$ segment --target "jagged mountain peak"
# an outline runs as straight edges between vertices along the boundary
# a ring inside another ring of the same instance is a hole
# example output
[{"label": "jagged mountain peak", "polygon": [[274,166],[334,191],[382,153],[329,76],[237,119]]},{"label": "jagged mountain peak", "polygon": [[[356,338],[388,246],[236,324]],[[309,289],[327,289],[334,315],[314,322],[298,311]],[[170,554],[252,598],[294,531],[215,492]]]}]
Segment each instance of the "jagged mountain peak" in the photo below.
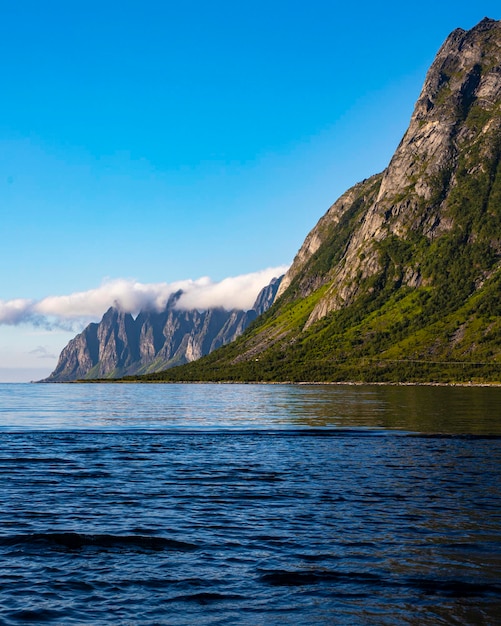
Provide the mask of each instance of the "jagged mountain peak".
[{"label": "jagged mountain peak", "polygon": [[55,370],[44,382],[58,382],[89,378],[114,378],[120,376],[160,370],[197,359],[240,336],[250,322],[271,306],[277,292],[281,278],[274,280],[258,294],[254,308],[249,311],[237,310],[228,311],[222,308],[203,310],[187,310],[177,307],[183,290],[171,294],[163,310],[142,310],[135,318],[117,304],[106,311],[99,324],[91,323],[63,349]]},{"label": "jagged mountain peak", "polygon": [[[363,288],[363,281],[381,272],[383,268],[380,243],[392,236],[403,241],[422,236],[431,241],[457,227],[458,223],[451,210],[450,195],[462,182],[464,167],[496,170],[499,159],[499,137],[501,129],[501,23],[493,20],[484,20],[470,31],[455,30],[446,40],[427,74],[423,88],[415,107],[408,129],[380,180],[376,198],[367,195],[363,217],[359,227],[354,230],[340,263],[331,272],[331,287],[312,313],[307,324],[313,323],[328,313],[354,301]],[[420,286],[425,279],[410,259],[401,280],[411,286]]]}]

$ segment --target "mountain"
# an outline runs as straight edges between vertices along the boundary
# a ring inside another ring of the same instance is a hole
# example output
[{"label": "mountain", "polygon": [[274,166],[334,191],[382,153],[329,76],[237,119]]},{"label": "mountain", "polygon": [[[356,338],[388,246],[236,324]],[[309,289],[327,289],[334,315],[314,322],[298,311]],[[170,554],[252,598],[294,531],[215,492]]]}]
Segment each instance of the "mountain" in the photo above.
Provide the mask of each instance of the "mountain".
[{"label": "mountain", "polygon": [[158,380],[371,381],[501,381],[501,22],[486,18],[470,31],[457,29],[446,39],[428,72],[408,128],[386,170],[349,188],[333,205],[310,232],[280,286],[274,305],[233,343],[192,364],[150,377]]},{"label": "mountain", "polygon": [[185,310],[176,308],[182,291],[172,294],[163,312],[141,311],[135,320],[131,314],[112,307],[105,313],[100,323],[91,323],[62,350],[56,369],[42,382],[61,382],[79,379],[102,378],[115,378],[120,376],[157,371],[197,359],[230,342],[240,335],[250,322],[269,308],[277,292],[281,278],[274,280],[260,292],[252,309],[248,311],[217,308],[206,310]]}]

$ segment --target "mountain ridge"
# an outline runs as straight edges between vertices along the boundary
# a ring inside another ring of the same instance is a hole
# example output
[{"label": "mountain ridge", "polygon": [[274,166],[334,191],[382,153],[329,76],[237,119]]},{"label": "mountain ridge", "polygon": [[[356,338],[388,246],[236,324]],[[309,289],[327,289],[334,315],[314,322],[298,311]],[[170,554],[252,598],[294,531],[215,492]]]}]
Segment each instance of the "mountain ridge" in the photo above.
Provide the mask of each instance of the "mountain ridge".
[{"label": "mountain ridge", "polygon": [[303,380],[307,381],[366,380],[378,381],[501,380],[501,102],[501,22],[486,18],[470,30],[456,29],[446,38],[429,69],[407,130],[386,169],[347,190],[310,231],[283,280],[273,306],[233,343],[192,364],[153,376],[153,380]]},{"label": "mountain ridge", "polygon": [[259,292],[251,310],[229,310],[219,307],[202,310],[177,308],[183,291],[172,293],[163,311],[140,311],[136,318],[116,306],[108,309],[99,323],[91,323],[62,350],[56,367],[49,377],[39,382],[66,382],[78,379],[99,378],[112,379],[120,376],[153,372],[197,359],[234,340],[258,316],[267,310],[274,300],[281,278],[275,278]]}]

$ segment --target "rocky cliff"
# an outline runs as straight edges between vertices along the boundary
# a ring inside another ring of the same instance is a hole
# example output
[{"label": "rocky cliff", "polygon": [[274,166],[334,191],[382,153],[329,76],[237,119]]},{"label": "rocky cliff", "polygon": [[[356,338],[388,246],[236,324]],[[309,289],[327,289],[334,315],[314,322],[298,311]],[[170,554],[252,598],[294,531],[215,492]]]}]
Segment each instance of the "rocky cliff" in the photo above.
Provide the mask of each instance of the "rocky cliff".
[{"label": "rocky cliff", "polygon": [[[333,229],[358,202],[363,208],[359,223],[351,230],[349,239],[338,263],[311,284],[315,289],[320,282],[329,284],[329,288],[311,313],[308,324],[353,301],[363,288],[364,280],[381,272],[383,268],[380,242],[392,238],[405,242],[419,235],[430,242],[457,228],[471,229],[471,225],[461,223],[453,204],[470,202],[463,184],[468,177],[475,177],[480,185],[487,182],[479,192],[484,196],[482,211],[497,215],[500,208],[492,202],[487,208],[499,162],[501,119],[501,31],[500,22],[484,18],[472,31],[456,30],[445,41],[429,71],[408,128],[387,169],[381,174],[353,188],[338,200],[309,235],[284,280],[280,290],[280,296],[311,260]],[[403,268],[402,283],[413,287],[421,285],[425,279],[418,265],[418,258],[408,258]],[[299,278],[303,295],[311,292]]]},{"label": "rocky cliff", "polygon": [[198,362],[165,375],[169,379],[334,380],[447,380],[501,379],[501,166],[501,22],[485,19],[469,31],[457,29],[446,39],[429,70],[407,130],[386,170],[354,186],[337,200],[308,235],[283,280],[273,307],[237,342]]},{"label": "rocky cliff", "polygon": [[152,372],[195,360],[232,341],[242,333],[249,323],[271,306],[280,284],[280,279],[275,279],[260,292],[252,309],[247,311],[218,308],[201,311],[178,309],[176,305],[182,292],[175,293],[170,298],[164,311],[159,312],[143,311],[134,319],[132,315],[114,307],[110,308],[99,323],[91,323],[62,350],[56,369],[44,382],[61,382],[89,378],[114,378],[125,375]]}]

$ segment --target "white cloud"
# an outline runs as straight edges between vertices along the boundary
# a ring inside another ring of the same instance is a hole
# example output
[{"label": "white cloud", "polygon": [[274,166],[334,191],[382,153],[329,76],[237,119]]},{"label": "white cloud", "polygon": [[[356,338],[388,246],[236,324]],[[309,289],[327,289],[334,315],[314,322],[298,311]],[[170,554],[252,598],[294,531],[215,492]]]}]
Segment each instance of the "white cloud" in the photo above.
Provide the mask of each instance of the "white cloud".
[{"label": "white cloud", "polygon": [[182,290],[183,294],[177,304],[178,309],[204,309],[218,307],[229,309],[237,308],[246,310],[251,308],[260,290],[287,270],[286,265],[244,275],[227,278],[219,282],[213,282],[208,276],[194,280],[190,279],[169,283],[158,283],[144,284],[132,279],[122,279],[108,280],[95,289],[61,296],[49,296],[38,301],[28,299],[0,300],[0,325],[16,325],[24,323],[53,328],[57,327],[67,329],[99,319],[109,307],[114,306],[135,315],[141,310],[162,310],[173,293]]},{"label": "white cloud", "polygon": [[16,325],[35,315],[32,311],[35,301],[26,299],[14,299],[9,301],[4,301],[0,300],[0,323],[10,325]]},{"label": "white cloud", "polygon": [[183,289],[183,294],[177,304],[177,308],[188,309],[206,309],[218,307],[229,309],[233,308],[247,310],[252,307],[261,289],[270,283],[272,279],[281,275],[287,270],[286,266],[271,268],[257,272],[228,278],[215,283],[207,279],[193,282],[189,289]]}]

